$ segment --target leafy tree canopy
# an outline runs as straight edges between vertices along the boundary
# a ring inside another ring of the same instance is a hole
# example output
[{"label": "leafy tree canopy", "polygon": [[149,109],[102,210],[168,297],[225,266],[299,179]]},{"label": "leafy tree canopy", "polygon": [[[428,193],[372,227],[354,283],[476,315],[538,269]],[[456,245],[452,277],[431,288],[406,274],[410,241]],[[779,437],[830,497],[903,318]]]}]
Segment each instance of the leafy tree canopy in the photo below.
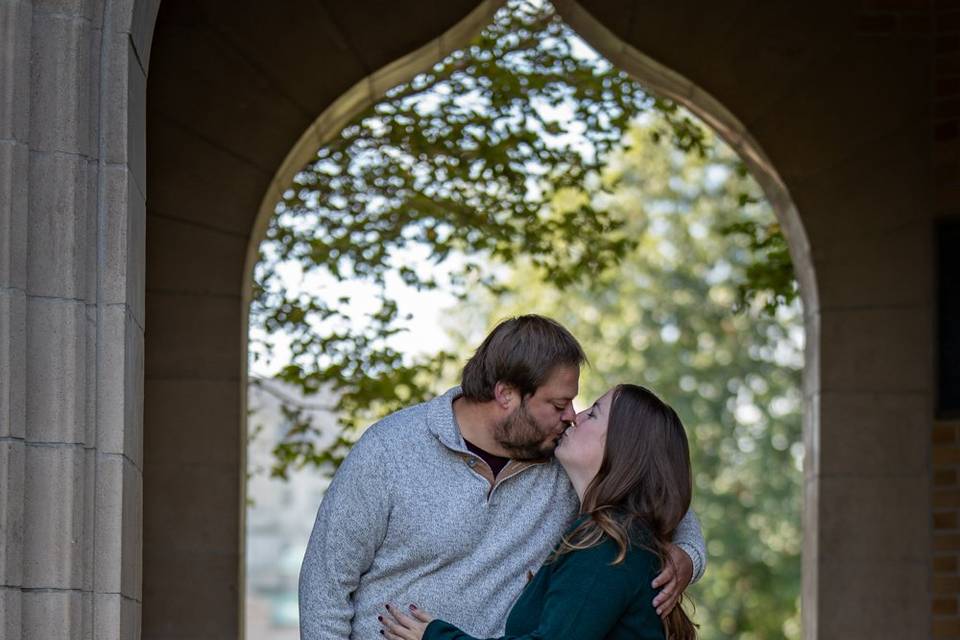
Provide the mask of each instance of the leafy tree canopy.
[{"label": "leafy tree canopy", "polygon": [[[709,542],[710,572],[693,591],[704,639],[799,637],[800,475],[802,330],[795,282],[785,240],[762,194],[739,160],[681,107],[654,96],[586,47],[545,2],[510,0],[478,37],[358,116],[300,172],[280,203],[260,252],[250,326],[257,328],[252,352],[269,358],[275,342],[291,339],[291,358],[277,376],[307,394],[324,390],[341,422],[337,434],[321,434],[295,399],[284,402],[289,435],[275,450],[277,477],[303,464],[333,469],[348,451],[360,426],[390,411],[427,398],[498,317],[535,311],[557,317],[581,339],[594,365],[583,375],[583,396],[590,399],[618,381],[649,385],[678,409],[694,444],[695,504]],[[397,276],[413,288],[449,290],[463,301],[447,321],[461,339],[454,352],[413,359],[389,346],[402,321],[390,282]],[[349,298],[287,288],[282,272],[291,265],[303,273],[372,285],[379,291],[380,307],[360,324],[348,316]]]},{"label": "leafy tree canopy", "polygon": [[[511,0],[467,47],[452,53],[425,72],[389,91],[385,98],[359,115],[299,173],[279,204],[260,249],[251,311],[252,353],[269,358],[279,336],[290,341],[291,358],[277,376],[308,394],[324,389],[331,390],[342,429],[329,445],[318,446],[319,433],[301,407],[288,403],[289,436],[276,449],[275,474],[283,478],[292,465],[336,466],[350,448],[357,427],[378,416],[428,397],[434,381],[454,358],[445,352],[413,360],[389,346],[389,338],[400,331],[397,303],[387,283],[388,274],[397,273],[407,285],[422,289],[443,287],[462,298],[481,289],[502,294],[507,288],[500,265],[526,260],[557,287],[571,286],[612,271],[638,244],[626,230],[628,211],[607,205],[610,199],[568,197],[584,191],[612,195],[600,174],[612,151],[620,147],[630,124],[646,114],[655,114],[644,134],[682,154],[703,157],[707,152],[703,127],[676,103],[650,96],[637,82],[594,53],[559,19],[550,3]],[[348,297],[333,299],[287,288],[278,267],[293,264],[304,274],[323,273],[339,280],[364,280],[379,287],[381,306],[359,326],[345,313]],[[787,292],[777,302],[785,301],[795,289],[790,271],[768,270],[766,256],[780,256],[782,237],[775,226],[744,223],[727,230],[753,239],[758,271],[745,281],[740,301],[747,303],[761,291]],[[421,269],[404,262],[411,251],[427,256],[434,269]]]},{"label": "leafy tree canopy", "polygon": [[[616,383],[633,382],[651,388],[679,411],[690,439],[695,486],[693,507],[700,518],[708,545],[709,569],[703,580],[690,589],[702,640],[799,638],[800,520],[802,485],[802,405],[803,325],[799,303],[779,304],[771,292],[753,295],[743,314],[731,311],[756,261],[755,233],[775,225],[773,214],[754,181],[737,171],[738,161],[729,148],[706,137],[704,156],[680,153],[649,135],[660,115],[652,113],[647,122],[636,122],[628,131],[622,148],[612,152],[599,182],[606,187],[580,191],[577,198],[623,213],[624,231],[638,247],[622,259],[617,269],[576,284],[559,288],[531,261],[518,261],[509,275],[507,294],[477,296],[453,318],[452,326],[461,328],[463,349],[468,349],[499,318],[533,311],[556,318],[577,336],[593,363],[581,375],[581,406],[586,406]],[[730,226],[748,233],[724,233]],[[773,304],[774,313],[762,312]]]}]

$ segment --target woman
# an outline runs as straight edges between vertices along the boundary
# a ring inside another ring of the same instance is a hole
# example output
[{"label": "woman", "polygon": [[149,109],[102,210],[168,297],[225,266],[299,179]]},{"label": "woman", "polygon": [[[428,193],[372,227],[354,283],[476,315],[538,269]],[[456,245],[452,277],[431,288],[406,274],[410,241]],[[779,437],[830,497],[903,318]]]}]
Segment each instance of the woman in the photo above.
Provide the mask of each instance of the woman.
[{"label": "woman", "polygon": [[[566,471],[581,501],[581,516],[521,594],[507,617],[504,640],[627,640],[694,640],[696,628],[679,605],[662,621],[651,604],[655,593],[650,585],[667,558],[666,546],[691,501],[691,477],[688,446],[683,427],[675,412],[647,389],[634,385],[619,385],[606,393],[586,411],[579,413],[556,449],[556,457]],[[391,640],[474,640],[455,626],[409,605],[407,613],[389,605],[380,619],[383,635]]]}]

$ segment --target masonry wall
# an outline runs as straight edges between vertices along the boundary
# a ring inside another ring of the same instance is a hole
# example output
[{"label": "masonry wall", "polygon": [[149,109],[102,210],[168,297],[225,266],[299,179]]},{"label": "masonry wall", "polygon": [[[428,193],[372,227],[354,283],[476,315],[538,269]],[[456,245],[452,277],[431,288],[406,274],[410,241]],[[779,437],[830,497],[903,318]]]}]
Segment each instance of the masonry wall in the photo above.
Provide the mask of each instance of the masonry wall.
[{"label": "masonry wall", "polygon": [[[153,606],[148,638],[184,637],[202,621],[225,637],[235,637],[240,617],[240,497],[242,476],[243,281],[248,253],[263,225],[263,208],[301,135],[313,135],[428,59],[408,55],[452,26],[477,3],[444,3],[446,15],[416,2],[396,4],[390,18],[358,0],[303,4],[172,0],[168,56],[151,64],[151,43],[159,3],[145,0],[2,0],[0,18],[0,632],[4,638],[139,638],[144,610]],[[808,337],[804,621],[807,638],[923,638],[956,636],[957,574],[956,423],[932,424],[931,218],[956,213],[958,144],[958,12],[945,0],[731,3],[584,1],[561,4],[586,10],[579,26],[606,25],[605,42],[627,70],[667,69],[666,79],[691,106],[719,103],[737,120],[726,133],[756,141],[758,164],[769,162],[807,237],[792,248],[805,269]],[[143,530],[150,528],[155,572],[152,582],[141,574]],[[152,358],[150,408],[142,408],[145,362]],[[156,462],[155,491],[145,498],[143,471]],[[149,77],[153,139],[145,134]],[[177,491],[164,491],[164,478],[178,479]],[[154,307],[144,297],[149,274]],[[142,584],[158,586],[147,599]],[[377,71],[396,60],[389,75]]]},{"label": "masonry wall", "polygon": [[[932,434],[932,504],[933,550],[931,588],[931,607],[933,638],[955,640],[960,638],[960,419],[936,421]],[[938,0],[934,4],[933,73],[933,145],[936,218],[960,218],[960,2]]]},{"label": "masonry wall", "polygon": [[936,422],[933,431],[933,512],[932,601],[931,605],[933,637],[939,639],[960,638],[960,516],[960,442],[960,420]]},{"label": "masonry wall", "polygon": [[0,637],[14,639],[137,638],[140,617],[141,419],[143,333],[144,168],[142,96],[150,32],[134,24],[152,25],[149,3],[118,2],[35,2],[23,0],[0,2]]}]

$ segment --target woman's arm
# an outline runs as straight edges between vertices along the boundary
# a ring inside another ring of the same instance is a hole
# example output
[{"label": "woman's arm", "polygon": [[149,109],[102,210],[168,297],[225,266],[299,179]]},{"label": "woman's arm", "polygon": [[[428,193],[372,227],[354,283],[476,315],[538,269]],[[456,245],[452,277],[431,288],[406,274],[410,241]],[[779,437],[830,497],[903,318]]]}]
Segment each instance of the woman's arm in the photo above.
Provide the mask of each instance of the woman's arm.
[{"label": "woman's arm", "polygon": [[[550,577],[538,627],[528,634],[503,636],[500,640],[603,640],[633,604],[650,609],[639,613],[644,639],[664,639],[663,625],[652,606],[653,590],[650,586],[657,564],[654,556],[646,551],[633,549],[622,564],[611,566],[617,550],[614,543],[608,541],[590,549],[572,552],[560,558]],[[391,607],[392,616],[384,616],[386,637],[392,640],[478,640],[448,622],[430,619],[428,614],[421,614],[415,619],[400,613]]]}]

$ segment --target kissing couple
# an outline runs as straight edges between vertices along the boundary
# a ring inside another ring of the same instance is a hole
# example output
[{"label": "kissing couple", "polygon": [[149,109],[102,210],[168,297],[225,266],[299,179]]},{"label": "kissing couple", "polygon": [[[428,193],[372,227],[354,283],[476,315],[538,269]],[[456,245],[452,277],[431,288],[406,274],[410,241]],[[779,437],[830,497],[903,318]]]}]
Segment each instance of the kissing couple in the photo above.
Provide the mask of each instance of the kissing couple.
[{"label": "kissing couple", "polygon": [[547,640],[693,640],[696,629],[680,604],[687,585],[702,576],[707,558],[699,521],[689,509],[692,489],[689,449],[683,425],[672,408],[648,389],[630,383],[618,384],[577,414],[573,406],[585,353],[573,335],[553,319],[528,314],[507,320],[495,327],[464,366],[461,384],[433,400],[392,413],[365,431],[337,471],[321,503],[301,569],[299,591],[301,640],[469,640],[480,638]]}]

